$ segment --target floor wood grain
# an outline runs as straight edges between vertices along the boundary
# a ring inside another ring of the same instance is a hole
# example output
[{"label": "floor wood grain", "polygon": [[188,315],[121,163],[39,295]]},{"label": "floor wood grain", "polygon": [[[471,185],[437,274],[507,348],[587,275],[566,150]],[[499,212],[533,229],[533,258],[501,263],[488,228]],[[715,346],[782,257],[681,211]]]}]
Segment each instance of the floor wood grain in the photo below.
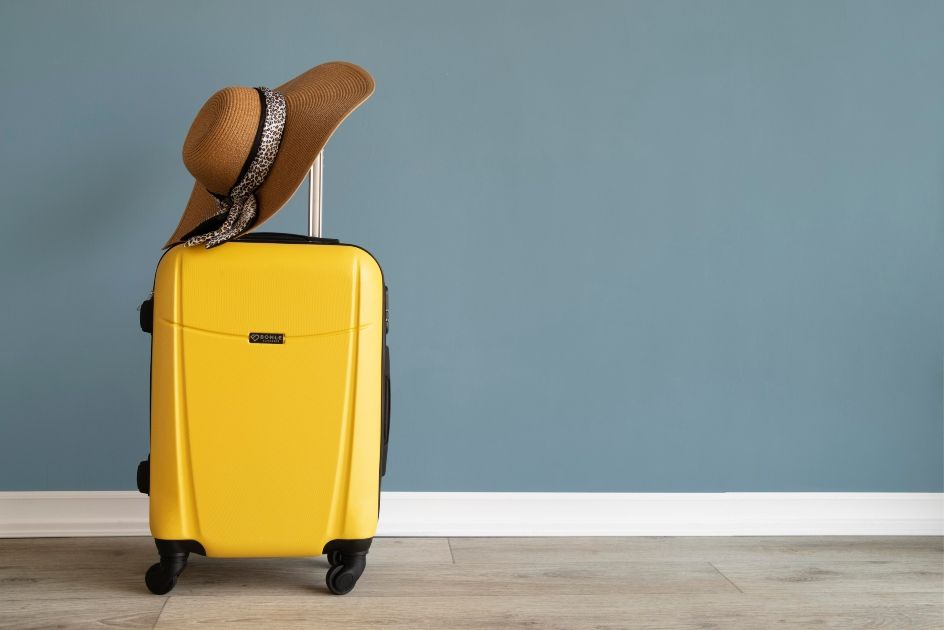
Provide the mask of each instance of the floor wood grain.
[{"label": "floor wood grain", "polygon": [[93,628],[112,628],[149,629],[154,627],[167,600],[156,598],[150,601],[142,597],[108,597],[106,592],[102,598],[70,599],[58,599],[54,602],[37,600],[0,601],[0,629],[21,630],[47,630],[51,628],[74,630]]},{"label": "floor wood grain", "polygon": [[516,628],[580,629],[653,628],[944,628],[944,539],[937,537],[713,537],[709,538],[457,538],[377,539],[369,555],[367,570],[353,593],[344,597],[329,596],[324,585],[325,558],[227,560],[194,557],[170,596],[150,596],[143,584],[143,572],[157,557],[152,541],[146,538],[0,539],[0,628],[216,628],[434,628],[487,629]]},{"label": "floor wood grain", "polygon": [[456,563],[515,564],[608,561],[700,561],[715,562],[727,560],[770,562],[801,559],[851,561],[888,560],[902,561],[919,560],[940,560],[944,554],[944,538],[915,536],[887,537],[846,536],[794,537],[627,537],[451,538],[450,543]]},{"label": "floor wood grain", "polygon": [[160,630],[211,628],[253,629],[260,628],[310,629],[386,628],[404,630],[420,628],[473,630],[482,629],[600,630],[637,628],[686,629],[844,628],[933,629],[941,628],[941,604],[929,595],[912,595],[868,597],[848,594],[826,597],[800,597],[780,595],[765,597],[726,594],[658,595],[612,597],[603,595],[501,596],[483,601],[483,597],[355,598],[336,601],[329,598],[298,598],[234,597],[208,598],[171,597],[156,626]]},{"label": "floor wood grain", "polygon": [[[56,599],[62,597],[95,597],[103,593],[118,596],[144,595],[143,576],[148,566],[157,561],[157,552],[152,539],[136,537],[119,538],[0,539],[0,601],[12,599]],[[324,575],[329,566],[324,558],[213,559],[194,555],[175,592],[201,594],[237,593],[249,588],[257,593],[307,593],[324,587]],[[447,539],[441,538],[378,538],[372,546],[369,558],[371,571],[387,566],[412,566],[421,558],[437,564],[451,564],[452,560]]]},{"label": "floor wood grain", "polygon": [[776,592],[810,592],[823,593],[850,592],[862,594],[869,593],[913,592],[941,593],[944,582],[944,567],[939,559],[935,561],[918,560],[906,561],[797,561],[786,563],[776,563],[721,561],[713,565],[745,593]]}]

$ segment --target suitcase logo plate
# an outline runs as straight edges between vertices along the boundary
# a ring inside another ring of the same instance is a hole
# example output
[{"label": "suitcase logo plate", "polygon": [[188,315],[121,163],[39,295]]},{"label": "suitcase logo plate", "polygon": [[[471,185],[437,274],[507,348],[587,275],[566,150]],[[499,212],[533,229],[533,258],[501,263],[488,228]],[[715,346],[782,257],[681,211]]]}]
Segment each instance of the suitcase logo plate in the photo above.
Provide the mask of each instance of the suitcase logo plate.
[{"label": "suitcase logo plate", "polygon": [[255,332],[250,332],[248,336],[249,343],[268,344],[284,344],[284,333]]}]

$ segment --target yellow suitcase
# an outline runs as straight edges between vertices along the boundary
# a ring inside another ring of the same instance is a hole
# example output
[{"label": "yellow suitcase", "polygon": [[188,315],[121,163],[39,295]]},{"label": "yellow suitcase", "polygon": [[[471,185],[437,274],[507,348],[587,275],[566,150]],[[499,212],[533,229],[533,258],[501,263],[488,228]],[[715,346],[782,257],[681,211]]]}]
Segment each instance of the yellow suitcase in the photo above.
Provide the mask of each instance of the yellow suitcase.
[{"label": "yellow suitcase", "polygon": [[331,567],[327,576],[328,589],[339,595],[350,591],[365,568],[366,555],[378,522],[380,478],[384,473],[389,422],[389,355],[386,346],[386,290],[380,266],[366,250],[328,239],[281,234],[251,233],[215,248],[173,246],[158,263],[152,301],[142,307],[142,326],[152,331],[150,457],[139,469],[139,489],[150,494],[150,527],[161,558],[147,573],[146,584],[154,594],[171,591],[191,552],[218,557],[305,556],[327,554]]}]

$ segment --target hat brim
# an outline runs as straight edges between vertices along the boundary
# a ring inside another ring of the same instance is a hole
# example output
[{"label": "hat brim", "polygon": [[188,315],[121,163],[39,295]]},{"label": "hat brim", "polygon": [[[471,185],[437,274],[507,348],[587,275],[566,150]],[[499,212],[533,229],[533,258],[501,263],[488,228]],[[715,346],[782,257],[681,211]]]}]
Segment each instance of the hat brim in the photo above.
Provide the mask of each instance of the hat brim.
[{"label": "hat brim", "polygon": [[[258,227],[275,214],[291,197],[301,184],[317,156],[323,149],[334,132],[349,114],[370,97],[374,90],[374,81],[367,71],[352,63],[335,61],[319,65],[274,89],[285,97],[286,119],[277,156],[265,180],[255,193],[257,204],[257,217],[249,231]],[[173,246],[203,223],[216,215],[219,210],[217,201],[198,181],[193,189],[185,210],[175,231],[164,247]]]}]

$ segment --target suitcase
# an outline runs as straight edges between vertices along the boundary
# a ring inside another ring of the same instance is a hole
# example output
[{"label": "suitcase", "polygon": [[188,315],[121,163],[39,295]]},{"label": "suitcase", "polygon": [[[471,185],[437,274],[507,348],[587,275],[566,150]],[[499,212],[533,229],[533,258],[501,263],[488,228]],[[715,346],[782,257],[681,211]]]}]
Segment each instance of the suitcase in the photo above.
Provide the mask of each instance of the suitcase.
[{"label": "suitcase", "polygon": [[176,245],[165,252],[158,264],[152,297],[141,307],[142,328],[152,333],[150,456],[138,469],[138,489],[150,495],[150,526],[161,560],[146,572],[146,585],[155,595],[170,592],[192,553],[215,557],[307,556],[327,554],[330,567],[325,580],[332,594],[348,593],[362,574],[378,521],[380,480],[385,471],[390,401],[387,300],[382,269],[365,249],[320,237],[321,154],[311,172],[309,236],[252,232],[212,249]]}]

